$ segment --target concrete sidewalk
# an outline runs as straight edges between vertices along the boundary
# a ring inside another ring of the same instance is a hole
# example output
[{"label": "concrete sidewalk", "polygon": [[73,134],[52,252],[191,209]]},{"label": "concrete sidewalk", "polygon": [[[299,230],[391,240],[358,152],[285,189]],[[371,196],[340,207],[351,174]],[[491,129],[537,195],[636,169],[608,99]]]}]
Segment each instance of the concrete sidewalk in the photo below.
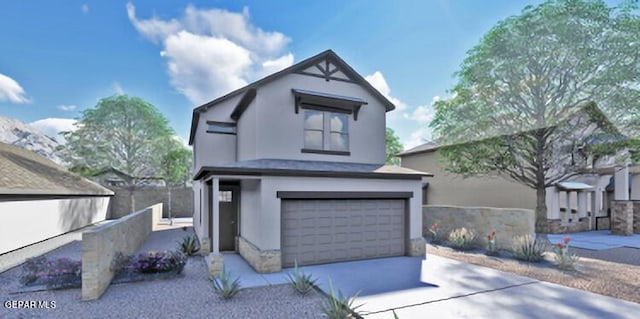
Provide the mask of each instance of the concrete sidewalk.
[{"label": "concrete sidewalk", "polygon": [[[640,308],[639,304],[511,274],[489,268],[468,264],[430,254],[427,259],[416,257],[396,257],[299,267],[302,272],[312,274],[321,289],[327,293],[330,281],[334,291],[341,291],[346,296],[358,295],[354,303],[361,306],[357,311],[366,318],[393,318],[392,309],[402,318],[423,318],[436,313],[439,318],[614,318],[637,318]],[[270,274],[257,274],[238,254],[224,254],[224,266],[234,277],[239,276],[242,286],[246,288],[286,283],[289,269]]]},{"label": "concrete sidewalk", "polygon": [[[593,231],[573,233],[568,234],[571,240],[570,245],[574,247],[595,250],[603,250],[623,247],[627,247],[640,249],[640,234],[635,234],[630,236],[612,235],[609,230],[603,230],[601,231]],[[548,234],[547,236],[550,242],[553,244],[563,241],[565,234]]]}]

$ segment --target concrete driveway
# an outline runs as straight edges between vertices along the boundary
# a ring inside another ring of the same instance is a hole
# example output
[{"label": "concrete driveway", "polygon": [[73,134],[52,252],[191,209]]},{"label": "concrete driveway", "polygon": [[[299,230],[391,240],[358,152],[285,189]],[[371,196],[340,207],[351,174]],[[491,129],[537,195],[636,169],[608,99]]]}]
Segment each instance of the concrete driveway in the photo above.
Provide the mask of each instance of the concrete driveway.
[{"label": "concrete driveway", "polygon": [[[429,255],[427,259],[416,257],[397,257],[299,267],[303,272],[312,274],[318,281],[318,286],[327,293],[330,281],[335,291],[341,291],[346,297],[358,294],[355,305],[363,305],[357,311],[366,318],[393,318],[393,309],[400,318],[422,318],[437,314],[438,318],[585,318],[638,318],[640,304],[562,286],[441,257]],[[287,283],[286,274],[290,269],[271,274],[256,274],[238,254],[225,255],[225,266],[232,274],[240,276],[243,287],[251,287]]]}]

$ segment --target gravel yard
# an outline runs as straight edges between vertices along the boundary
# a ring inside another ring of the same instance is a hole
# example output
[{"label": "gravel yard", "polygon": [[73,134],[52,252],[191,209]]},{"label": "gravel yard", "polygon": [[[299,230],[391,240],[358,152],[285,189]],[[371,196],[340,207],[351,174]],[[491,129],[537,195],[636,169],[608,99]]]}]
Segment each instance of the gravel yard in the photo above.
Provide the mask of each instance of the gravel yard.
[{"label": "gravel yard", "polygon": [[[171,279],[111,285],[98,301],[81,302],[81,289],[73,289],[12,294],[20,288],[18,280],[21,270],[19,266],[0,274],[0,299],[4,305],[0,309],[0,318],[321,318],[322,295],[314,291],[305,296],[300,296],[287,285],[281,285],[244,289],[231,300],[223,300],[214,294],[203,257],[190,257],[180,277]],[[76,241],[46,254],[47,257],[69,257],[80,260],[81,243]],[[55,308],[45,309],[12,309],[7,307],[7,301],[30,301],[55,302]],[[172,248],[176,246],[176,238],[181,238],[185,234],[180,228],[164,235],[161,241],[167,242]],[[159,245],[159,233],[154,233],[141,249],[162,249],[167,246]]]},{"label": "gravel yard", "polygon": [[[545,253],[545,261],[538,263],[527,263],[508,258],[489,257],[484,255],[484,251],[478,250],[467,252],[456,251],[448,247],[427,244],[427,255],[431,254],[449,258],[472,264],[488,267],[536,279],[626,300],[640,303],[640,264],[636,263],[640,260],[640,249],[630,248],[619,248],[612,250],[593,251],[582,249],[572,248],[572,252],[582,255],[576,265],[576,271],[563,271],[556,268],[553,264],[553,253]],[[607,261],[602,259],[614,260]]]}]

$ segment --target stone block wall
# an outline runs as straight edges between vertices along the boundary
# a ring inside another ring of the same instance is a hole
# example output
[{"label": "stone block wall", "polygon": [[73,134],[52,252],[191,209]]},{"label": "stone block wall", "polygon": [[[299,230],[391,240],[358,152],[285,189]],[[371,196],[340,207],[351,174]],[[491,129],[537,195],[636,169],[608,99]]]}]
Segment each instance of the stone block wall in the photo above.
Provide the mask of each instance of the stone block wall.
[{"label": "stone block wall", "polygon": [[627,236],[633,234],[633,221],[634,213],[633,211],[634,205],[632,201],[615,200],[612,201],[611,218],[611,233],[615,235],[623,235]]},{"label": "stone block wall", "polygon": [[640,234],[640,201],[633,201],[633,232],[636,234]]},{"label": "stone block wall", "polygon": [[[133,194],[135,203],[135,208],[139,210],[141,208],[150,206],[156,203],[162,203],[164,208],[163,213],[163,217],[167,218],[169,214],[168,211],[168,195],[167,188],[163,187],[144,187],[135,190]],[[181,187],[179,188],[172,188],[171,194],[171,213],[172,217],[193,217],[193,189],[190,187]],[[131,208],[129,190],[123,188],[112,186],[105,186],[115,193],[110,203],[111,211],[110,219],[116,219],[126,215],[135,210]]]},{"label": "stone block wall", "polygon": [[560,219],[548,219],[545,231],[546,233],[557,234],[590,231],[589,218],[587,217],[582,217],[576,222],[563,223]]},{"label": "stone block wall", "polygon": [[474,207],[440,206],[427,205],[423,207],[423,234],[428,240],[432,237],[429,229],[433,223],[438,223],[438,226],[441,239],[446,240],[450,231],[454,229],[463,227],[475,229],[477,235],[476,244],[480,247],[486,247],[486,236],[494,230],[496,230],[496,245],[498,249],[511,249],[513,245],[515,236],[520,236],[535,233],[535,222],[534,211],[529,209]]},{"label": "stone block wall", "polygon": [[162,213],[162,204],[157,204],[132,214],[109,222],[99,227],[83,232],[82,237],[82,300],[97,300],[108,287],[115,274],[112,265],[113,260],[117,253],[130,254],[136,252],[152,231],[154,223]]},{"label": "stone block wall", "polygon": [[241,256],[259,273],[267,273],[278,272],[282,270],[282,265],[281,250],[260,250],[259,248],[242,237],[238,237],[238,250]]}]

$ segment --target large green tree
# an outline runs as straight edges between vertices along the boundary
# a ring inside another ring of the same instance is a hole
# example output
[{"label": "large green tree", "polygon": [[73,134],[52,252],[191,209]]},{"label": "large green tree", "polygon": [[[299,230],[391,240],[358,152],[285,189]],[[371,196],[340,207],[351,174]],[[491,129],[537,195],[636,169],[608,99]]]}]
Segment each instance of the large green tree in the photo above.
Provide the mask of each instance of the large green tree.
[{"label": "large green tree", "polygon": [[171,223],[172,209],[172,187],[177,186],[185,186],[187,182],[192,177],[192,163],[193,155],[191,150],[183,145],[178,139],[168,140],[166,145],[166,149],[162,157],[160,166],[161,170],[160,173],[166,182],[168,198],[168,205],[167,209]]},{"label": "large green tree", "polygon": [[386,138],[385,142],[386,150],[386,159],[385,163],[391,165],[399,165],[401,160],[397,157],[395,155],[403,151],[403,147],[398,137],[392,129],[387,127],[386,130]]},{"label": "large green tree", "polygon": [[[498,23],[468,53],[456,75],[457,83],[450,91],[452,98],[435,103],[435,118],[430,124],[436,139],[445,146],[439,150],[448,163],[447,170],[466,176],[499,173],[536,190],[536,228],[542,232],[546,223],[546,188],[579,173],[582,162],[571,157],[577,147],[584,143],[586,135],[591,130],[589,122],[575,119],[591,119],[601,111],[623,134],[637,134],[637,129],[630,124],[638,118],[640,107],[640,23],[635,2],[625,2],[616,7],[610,7],[603,1],[577,0],[557,0],[526,7],[521,13]],[[575,116],[584,110],[589,116]]]},{"label": "large green tree", "polygon": [[76,131],[63,133],[67,141],[66,148],[66,160],[70,163],[71,167],[89,171],[94,170],[100,170],[111,167],[134,177],[159,176],[161,164],[166,146],[167,141],[171,140],[174,132],[170,127],[166,118],[151,104],[137,97],[130,97],[126,95],[116,95],[100,100],[95,107],[84,111],[75,125]]}]

